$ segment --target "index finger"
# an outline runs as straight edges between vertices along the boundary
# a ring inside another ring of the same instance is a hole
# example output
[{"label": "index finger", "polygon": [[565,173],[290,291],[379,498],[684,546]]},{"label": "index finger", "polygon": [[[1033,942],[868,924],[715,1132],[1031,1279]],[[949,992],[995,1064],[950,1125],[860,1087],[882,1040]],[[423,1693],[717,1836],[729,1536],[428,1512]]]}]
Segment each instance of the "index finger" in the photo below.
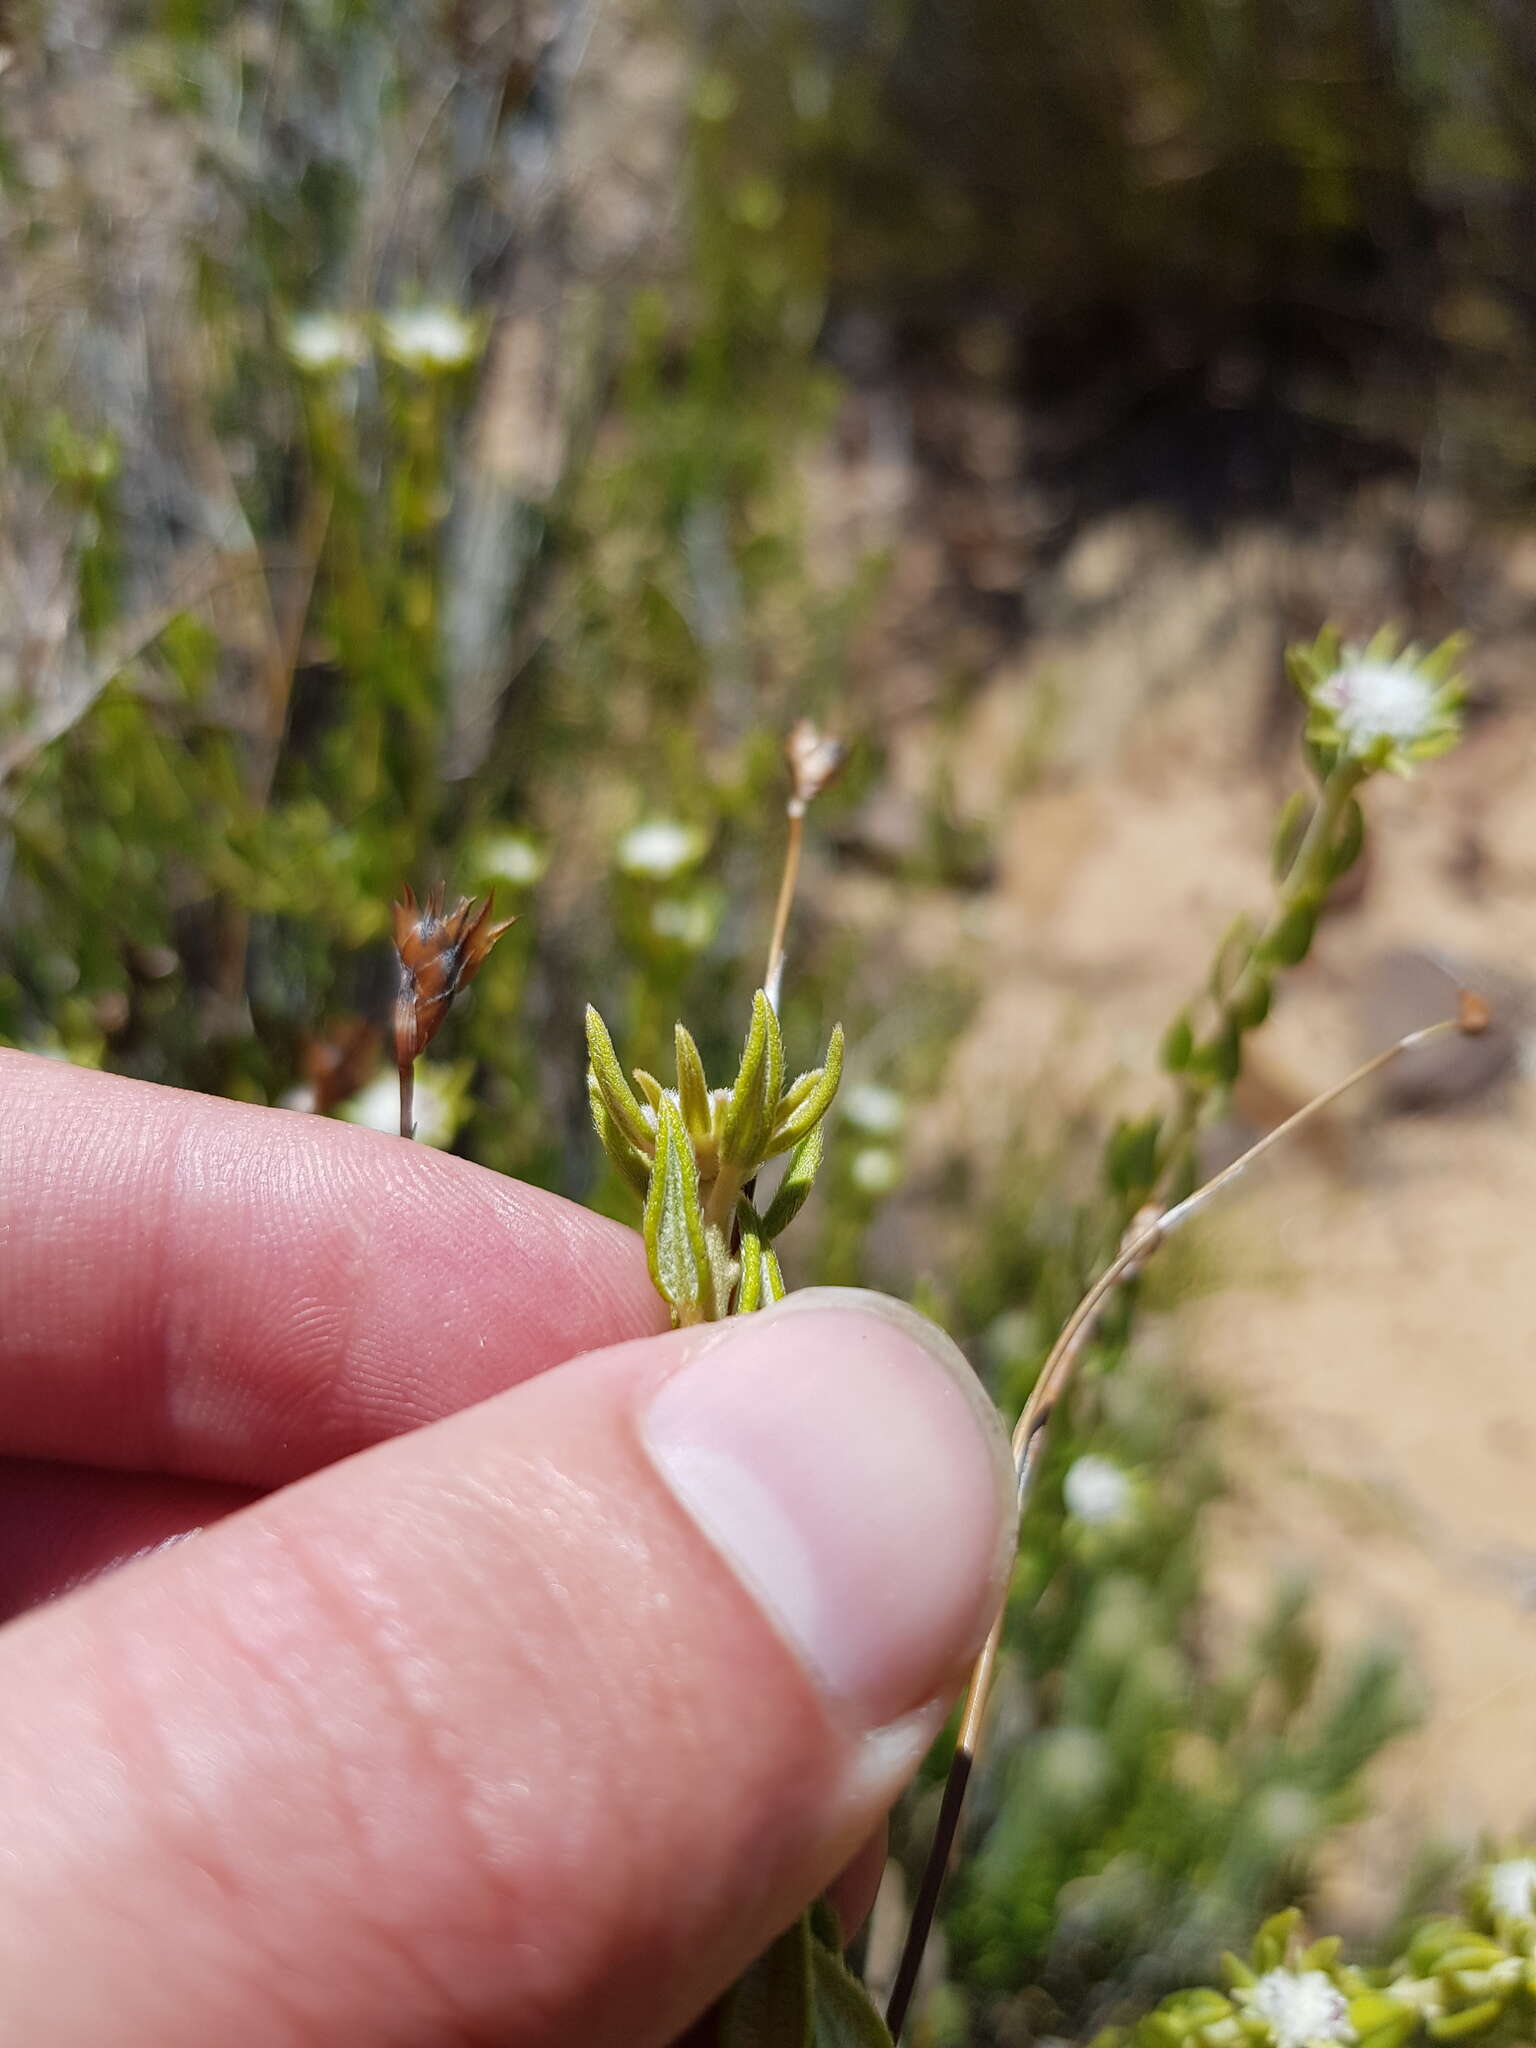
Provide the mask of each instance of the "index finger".
[{"label": "index finger", "polygon": [[284,1482],[381,1439],[438,1418],[583,1351],[654,1331],[665,1323],[635,1235],[564,1200],[423,1147],[298,1112],[250,1108],[0,1050],[0,1451],[267,1486]]}]

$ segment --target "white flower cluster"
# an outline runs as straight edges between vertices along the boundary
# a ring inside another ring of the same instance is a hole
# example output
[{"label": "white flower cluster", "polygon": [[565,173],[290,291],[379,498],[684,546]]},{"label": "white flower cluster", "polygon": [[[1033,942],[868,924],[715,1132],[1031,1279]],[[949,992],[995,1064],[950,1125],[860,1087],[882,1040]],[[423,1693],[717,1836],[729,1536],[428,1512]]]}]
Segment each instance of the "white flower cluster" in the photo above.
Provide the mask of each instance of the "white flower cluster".
[{"label": "white flower cluster", "polygon": [[1316,2048],[1316,2044],[1352,2042],[1356,2037],[1348,2016],[1347,2000],[1330,1977],[1320,1970],[1293,1970],[1281,1967],[1268,1972],[1249,1988],[1238,1994],[1246,2008],[1266,2021],[1276,2048]]},{"label": "white flower cluster", "polygon": [[1405,747],[1426,737],[1440,709],[1438,686],[1408,660],[1392,662],[1364,657],[1345,661],[1318,689],[1317,701],[1333,711],[1339,732],[1349,753],[1364,758],[1383,740]]},{"label": "white flower cluster", "polygon": [[1069,1515],[1089,1526],[1109,1526],[1128,1520],[1135,1502],[1131,1478],[1119,1464],[1101,1455],[1089,1453],[1076,1459],[1066,1472],[1063,1482],[1063,1498]]},{"label": "white flower cluster", "polygon": [[1489,1903],[1497,1915],[1512,1918],[1536,1918],[1536,1859],[1524,1857],[1505,1860],[1493,1865],[1487,1872]]},{"label": "white flower cluster", "polygon": [[706,849],[705,834],[697,827],[675,819],[657,817],[638,823],[623,835],[616,850],[617,864],[623,872],[637,878],[653,881],[669,880],[697,864]]}]

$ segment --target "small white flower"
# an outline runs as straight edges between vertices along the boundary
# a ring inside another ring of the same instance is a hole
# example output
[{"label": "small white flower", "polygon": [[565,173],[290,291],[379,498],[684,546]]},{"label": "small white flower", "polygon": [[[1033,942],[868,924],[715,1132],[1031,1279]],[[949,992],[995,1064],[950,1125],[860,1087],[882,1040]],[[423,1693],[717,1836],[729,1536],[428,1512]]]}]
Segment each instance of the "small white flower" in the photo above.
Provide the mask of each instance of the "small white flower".
[{"label": "small white flower", "polygon": [[865,1082],[845,1088],[839,1103],[840,1119],[858,1131],[873,1138],[892,1138],[900,1132],[905,1122],[906,1108],[903,1099],[895,1090],[875,1083]]},{"label": "small white flower", "polygon": [[318,374],[333,373],[355,367],[367,353],[364,337],[357,323],[342,316],[328,313],[311,313],[294,317],[288,324],[284,344],[291,360],[300,369]]},{"label": "small white flower", "polygon": [[481,334],[477,324],[451,307],[441,305],[398,309],[381,317],[380,332],[384,352],[403,367],[421,372],[457,370],[471,363],[480,351]]},{"label": "small white flower", "polygon": [[1264,1974],[1253,1986],[1238,1994],[1246,2007],[1267,2022],[1276,2048],[1316,2048],[1316,2044],[1352,2041],[1357,2037],[1348,2017],[1348,2002],[1329,1976],[1317,1970],[1297,1971],[1281,1967]]},{"label": "small white flower", "polygon": [[679,898],[663,898],[652,905],[650,912],[651,929],[657,937],[693,952],[703,951],[714,935],[717,921],[713,904],[708,898],[695,894]]},{"label": "small white flower", "polygon": [[1514,1858],[1497,1863],[1488,1870],[1487,1879],[1490,1904],[1497,1915],[1513,1918],[1536,1918],[1536,1858]]},{"label": "small white flower", "polygon": [[1088,1526],[1109,1526],[1128,1519],[1133,1507],[1134,1493],[1131,1479],[1124,1469],[1109,1458],[1089,1452],[1075,1460],[1064,1477],[1063,1494],[1068,1513]]},{"label": "small white flower", "polygon": [[530,888],[541,879],[548,865],[548,851],[527,833],[509,829],[488,834],[479,842],[475,850],[477,868],[485,875],[507,883],[516,888]]},{"label": "small white flower", "polygon": [[889,1193],[897,1184],[900,1177],[900,1166],[895,1154],[886,1146],[866,1145],[853,1154],[850,1163],[850,1176],[855,1187],[865,1195],[878,1196]]},{"label": "small white flower", "polygon": [[705,834],[697,827],[675,819],[658,817],[638,823],[623,835],[616,850],[616,860],[620,869],[631,876],[656,881],[671,879],[695,865],[702,858],[706,845]]},{"label": "small white flower", "polygon": [[1367,755],[1383,740],[1404,747],[1426,738],[1440,711],[1440,694],[1435,683],[1409,661],[1391,662],[1363,657],[1347,661],[1317,689],[1317,701],[1331,710],[1347,751],[1358,758]]}]

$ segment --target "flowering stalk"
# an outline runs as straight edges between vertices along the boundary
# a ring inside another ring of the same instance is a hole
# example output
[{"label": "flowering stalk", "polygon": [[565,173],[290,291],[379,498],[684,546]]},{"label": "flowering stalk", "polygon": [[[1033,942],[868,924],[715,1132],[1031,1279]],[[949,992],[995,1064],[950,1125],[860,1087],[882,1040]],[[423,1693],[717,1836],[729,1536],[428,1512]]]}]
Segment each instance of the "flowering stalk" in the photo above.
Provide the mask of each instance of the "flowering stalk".
[{"label": "flowering stalk", "polygon": [[1240,916],[1219,948],[1209,981],[1210,1022],[1198,1037],[1190,1009],[1180,1013],[1165,1036],[1161,1058],[1178,1083],[1175,1107],[1145,1145],[1146,1128],[1120,1133],[1121,1151],[1129,1156],[1140,1150],[1147,1167],[1120,1176],[1132,1201],[1150,1193],[1177,1194],[1190,1180],[1194,1139],[1205,1110],[1231,1088],[1241,1068],[1243,1040],[1268,1017],[1278,973],[1306,958],[1327,896],[1357,861],[1364,846],[1364,820],[1357,793],[1372,774],[1383,771],[1409,776],[1417,762],[1443,752],[1456,743],[1463,690],[1457,669],[1463,643],[1455,637],[1428,654],[1401,645],[1393,629],[1385,628],[1363,647],[1347,646],[1328,628],[1313,643],[1288,650],[1288,670],[1307,707],[1307,755],[1320,784],[1314,801],[1299,791],[1282,810],[1273,843],[1276,900],[1262,928]]},{"label": "flowering stalk", "polygon": [[[1489,1024],[1488,1004],[1471,990],[1463,990],[1457,1016],[1405,1035],[1298,1110],[1214,1177],[1166,1211],[1150,1205],[1137,1214],[1115,1258],[1095,1280],[1060,1330],[1014,1428],[1012,1446],[1021,1515],[1028,1501],[1054,1416],[1111,1295],[1138,1275],[1151,1255],[1200,1209],[1311,1118],[1404,1055],[1453,1032],[1478,1036]],[[971,1776],[978,1756],[1007,1612],[1004,1603],[973,1668],[940,1813],[887,2009],[887,2025],[894,2041],[899,2039],[907,2016]]]}]

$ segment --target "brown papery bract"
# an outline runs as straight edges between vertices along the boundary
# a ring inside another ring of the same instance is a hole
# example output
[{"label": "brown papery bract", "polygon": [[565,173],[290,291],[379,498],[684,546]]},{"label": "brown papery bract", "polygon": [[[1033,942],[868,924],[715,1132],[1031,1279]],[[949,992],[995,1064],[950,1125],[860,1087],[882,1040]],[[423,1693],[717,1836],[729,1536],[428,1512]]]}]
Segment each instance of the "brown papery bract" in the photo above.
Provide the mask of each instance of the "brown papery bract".
[{"label": "brown papery bract", "polygon": [[394,938],[400,964],[400,979],[394,1014],[394,1047],[397,1066],[405,1070],[424,1051],[438,1031],[456,995],[472,981],[499,938],[517,921],[513,918],[491,924],[494,891],[481,900],[463,896],[452,911],[444,914],[444,886],[439,883],[419,906],[409,884],[393,908]]}]

